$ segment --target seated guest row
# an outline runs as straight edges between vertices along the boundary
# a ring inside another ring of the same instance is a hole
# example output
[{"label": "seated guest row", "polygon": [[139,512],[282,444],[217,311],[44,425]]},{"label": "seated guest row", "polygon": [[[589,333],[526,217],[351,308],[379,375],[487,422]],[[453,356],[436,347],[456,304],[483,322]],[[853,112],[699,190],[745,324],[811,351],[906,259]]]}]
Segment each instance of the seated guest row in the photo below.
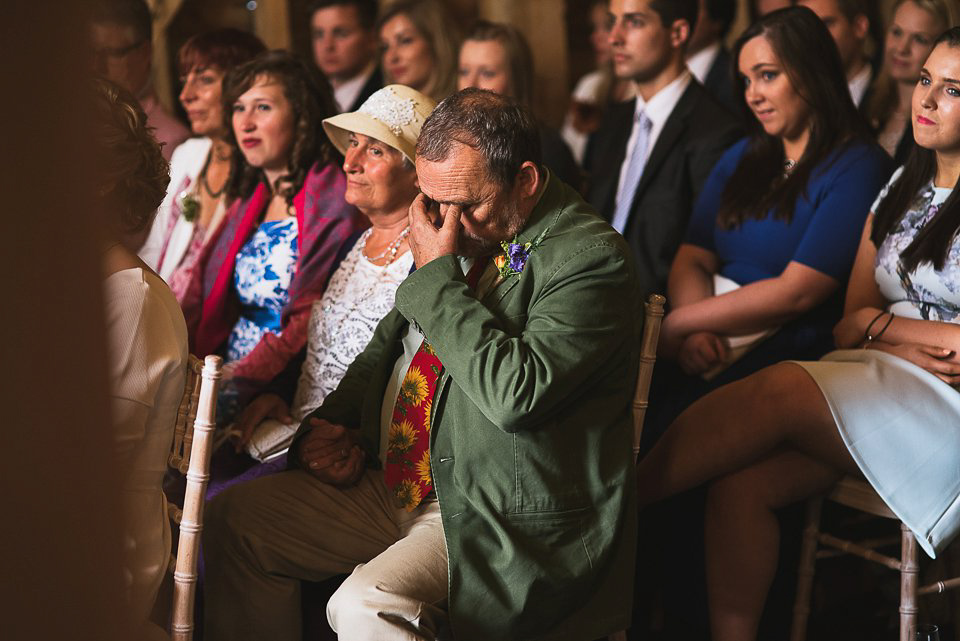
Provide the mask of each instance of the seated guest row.
[{"label": "seated guest row", "polygon": [[[492,93],[470,88],[443,101],[426,122],[417,145],[417,173],[421,191],[411,210],[409,239],[418,268],[397,290],[396,304],[337,387],[303,423],[290,451],[290,471],[257,479],[226,491],[209,505],[205,537],[208,638],[300,638],[298,581],[353,572],[327,605],[329,621],[341,638],[433,638],[449,627],[461,639],[510,639],[550,633],[557,638],[592,638],[626,626],[634,542],[629,412],[637,353],[636,276],[625,244],[571,189],[540,168],[537,127],[524,109]],[[516,237],[508,262],[488,260]]]},{"label": "seated guest row", "polygon": [[[182,63],[190,81],[183,94],[196,131],[213,139],[177,156],[184,168],[148,245],[179,290],[193,351],[227,356],[220,419],[239,417],[239,447],[258,441],[268,417],[292,445],[289,454],[252,470],[211,503],[206,537],[208,629],[211,638],[299,637],[298,581],[352,573],[328,605],[329,620],[343,638],[396,637],[404,627],[425,639],[453,630],[459,638],[593,638],[627,625],[635,542],[629,408],[635,376],[639,301],[667,285],[671,308],[665,319],[647,434],[659,443],[639,467],[643,506],[724,474],[709,498],[711,621],[717,638],[752,638],[774,563],[747,565],[740,575],[717,559],[743,531],[713,516],[738,500],[763,523],[765,511],[825,487],[840,473],[863,471],[934,553],[956,534],[952,515],[931,522],[914,500],[885,485],[885,449],[841,457],[866,424],[855,418],[863,395],[850,387],[850,367],[778,365],[740,381],[767,364],[826,353],[844,285],[853,265],[846,315],[835,331],[838,346],[854,346],[860,333],[885,355],[832,355],[904,388],[917,384],[929,415],[948,415],[949,395],[932,383],[959,375],[949,330],[883,313],[883,300],[912,300],[922,319],[949,303],[948,274],[954,170],[957,33],[950,30],[928,57],[912,97],[913,129],[920,147],[877,202],[855,262],[856,244],[873,199],[893,169],[854,107],[838,49],[816,14],[803,7],[773,12],[746,31],[732,52],[744,105],[742,120],[726,114],[684,67],[687,43],[698,16],[696,1],[610,0],[611,38],[616,72],[635,81],[639,97],[601,127],[589,153],[605,171],[590,187],[618,235],[543,160],[544,132],[523,105],[526,50],[517,33],[482,23],[460,51],[461,86],[481,84],[497,92],[466,88],[439,104],[407,86],[388,86],[340,117],[326,80],[290,54],[263,51],[259,42],[231,31],[192,40]],[[754,436],[733,411],[775,402],[790,388],[811,407],[796,415],[816,426],[805,441],[795,418]],[[777,495],[742,493],[742,487],[777,469],[784,446],[816,460],[789,470],[829,467]],[[864,273],[876,256],[888,274],[877,282],[885,298],[864,292]],[[688,456],[713,438],[744,434],[737,447]],[[870,421],[896,414],[904,399],[871,403]],[[930,475],[937,500],[957,499],[940,477]],[[173,354],[164,370],[182,382],[182,363]],[[803,52],[812,43],[825,54],[816,62]],[[116,272],[140,266],[121,254]],[[741,122],[749,123],[750,136],[735,143]],[[817,439],[838,427],[844,439]]]},{"label": "seated guest row", "polygon": [[271,460],[233,479],[213,479],[211,496],[232,484],[287,468],[285,452],[300,422],[336,388],[351,363],[370,341],[377,323],[393,308],[395,291],[414,266],[409,244],[408,208],[418,193],[416,172],[414,166],[415,146],[423,123],[435,106],[431,99],[403,85],[390,85],[374,93],[355,113],[338,115],[324,120],[324,127],[336,147],[344,154],[343,168],[347,176],[346,203],[356,206],[372,225],[345,244],[322,298],[313,303],[308,331],[307,347],[239,414],[237,449],[245,448],[260,460]]},{"label": "seated guest row", "polygon": [[844,316],[834,331],[837,348],[821,361],[782,363],[715,391],[682,414],[637,469],[641,506],[712,480],[707,506],[707,572],[713,639],[755,639],[768,588],[776,568],[778,528],[774,510],[830,488],[842,475],[864,476],[931,557],[943,549],[960,529],[960,488],[957,484],[958,406],[955,386],[960,382],[956,281],[958,179],[960,175],[960,29],[954,28],[939,38],[913,94],[914,134],[918,147],[881,193],[864,228],[847,295]]}]

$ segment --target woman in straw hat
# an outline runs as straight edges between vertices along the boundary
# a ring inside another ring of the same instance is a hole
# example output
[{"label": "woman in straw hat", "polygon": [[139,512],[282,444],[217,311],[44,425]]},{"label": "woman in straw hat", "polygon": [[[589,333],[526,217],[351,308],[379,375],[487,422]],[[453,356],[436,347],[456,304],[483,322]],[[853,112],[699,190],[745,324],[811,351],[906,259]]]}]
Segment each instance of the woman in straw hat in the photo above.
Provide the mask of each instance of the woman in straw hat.
[{"label": "woman in straw hat", "polygon": [[[345,157],[343,168],[347,176],[346,200],[370,220],[371,227],[347,243],[322,298],[313,304],[304,359],[297,359],[272,383],[268,391],[252,401],[240,415],[236,425],[238,449],[245,449],[259,459],[270,459],[267,464],[258,466],[228,484],[286,468],[285,451],[302,418],[321,404],[327,394],[335,388],[352,361],[368,343],[380,319],[393,308],[395,291],[414,265],[407,241],[409,206],[419,191],[414,163],[416,142],[422,125],[435,106],[434,100],[404,85],[390,85],[374,93],[356,112],[340,114],[322,121],[328,137]],[[212,488],[215,493],[227,485]]]}]

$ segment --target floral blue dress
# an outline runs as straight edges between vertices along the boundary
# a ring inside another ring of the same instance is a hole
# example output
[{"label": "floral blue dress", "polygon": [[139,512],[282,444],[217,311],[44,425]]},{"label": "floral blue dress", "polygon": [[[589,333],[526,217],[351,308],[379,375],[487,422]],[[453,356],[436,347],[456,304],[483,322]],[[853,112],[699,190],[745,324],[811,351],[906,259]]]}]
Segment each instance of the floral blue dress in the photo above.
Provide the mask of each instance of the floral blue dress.
[{"label": "floral blue dress", "polygon": [[237,255],[234,276],[234,286],[241,305],[241,313],[229,337],[227,345],[227,362],[242,359],[253,350],[267,332],[280,333],[282,311],[289,301],[289,287],[295,270],[298,257],[297,237],[298,233],[297,220],[292,217],[287,220],[263,222]]},{"label": "floral blue dress", "polygon": [[[818,362],[799,363],[817,382],[827,401],[844,442],[866,478],[891,509],[916,536],[919,544],[932,558],[960,532],[960,392],[923,369],[899,357],[875,350],[858,349],[833,351]],[[909,272],[904,269],[898,258],[952,191],[928,185],[918,193],[908,212],[878,249],[874,275],[890,311],[901,317],[960,323],[960,238],[955,238],[943,270],[937,270],[928,262]],[[889,187],[882,192],[877,203],[886,195]],[[898,178],[899,172],[892,177],[890,185]]]}]

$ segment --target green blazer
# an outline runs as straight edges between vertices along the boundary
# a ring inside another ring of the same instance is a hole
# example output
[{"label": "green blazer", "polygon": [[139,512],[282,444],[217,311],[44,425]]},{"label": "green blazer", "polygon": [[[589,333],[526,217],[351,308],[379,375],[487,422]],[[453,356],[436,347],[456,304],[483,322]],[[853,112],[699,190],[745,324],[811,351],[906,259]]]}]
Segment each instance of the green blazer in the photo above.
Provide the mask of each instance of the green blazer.
[{"label": "green blazer", "polygon": [[[361,430],[368,452],[377,453],[380,441],[380,410],[387,381],[402,350],[400,341],[411,322],[425,335],[444,365],[432,405],[431,458],[435,489],[440,505],[449,562],[449,612],[454,635],[460,641],[551,639],[584,641],[628,627],[632,603],[636,526],[635,484],[631,444],[631,404],[636,378],[642,317],[633,260],[625,241],[566,185],[550,177],[544,192],[519,239],[528,242],[547,229],[542,244],[531,254],[521,274],[499,281],[478,299],[453,255],[440,257],[412,273],[396,292],[396,307],[381,322],[368,346],[314,415]],[[306,421],[295,440],[293,461]]]}]

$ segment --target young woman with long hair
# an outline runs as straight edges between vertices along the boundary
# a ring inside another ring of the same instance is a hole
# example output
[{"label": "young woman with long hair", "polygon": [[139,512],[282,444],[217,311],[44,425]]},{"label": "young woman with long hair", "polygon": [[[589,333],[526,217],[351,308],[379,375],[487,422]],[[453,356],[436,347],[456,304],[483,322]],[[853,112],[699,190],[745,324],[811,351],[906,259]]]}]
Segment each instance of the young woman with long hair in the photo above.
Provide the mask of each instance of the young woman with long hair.
[{"label": "young woman with long hair", "polygon": [[919,544],[931,557],[944,548],[960,529],[960,428],[960,357],[960,190],[960,27],[942,34],[924,66],[912,97],[912,124],[918,147],[880,195],[865,226],[849,285],[844,315],[834,332],[839,349],[817,362],[783,362],[711,393],[683,413],[637,469],[641,506],[711,481],[706,510],[707,579],[714,641],[744,641],[754,639],[777,563],[779,528],[775,510],[828,489],[844,475],[862,475],[915,535]]}]

